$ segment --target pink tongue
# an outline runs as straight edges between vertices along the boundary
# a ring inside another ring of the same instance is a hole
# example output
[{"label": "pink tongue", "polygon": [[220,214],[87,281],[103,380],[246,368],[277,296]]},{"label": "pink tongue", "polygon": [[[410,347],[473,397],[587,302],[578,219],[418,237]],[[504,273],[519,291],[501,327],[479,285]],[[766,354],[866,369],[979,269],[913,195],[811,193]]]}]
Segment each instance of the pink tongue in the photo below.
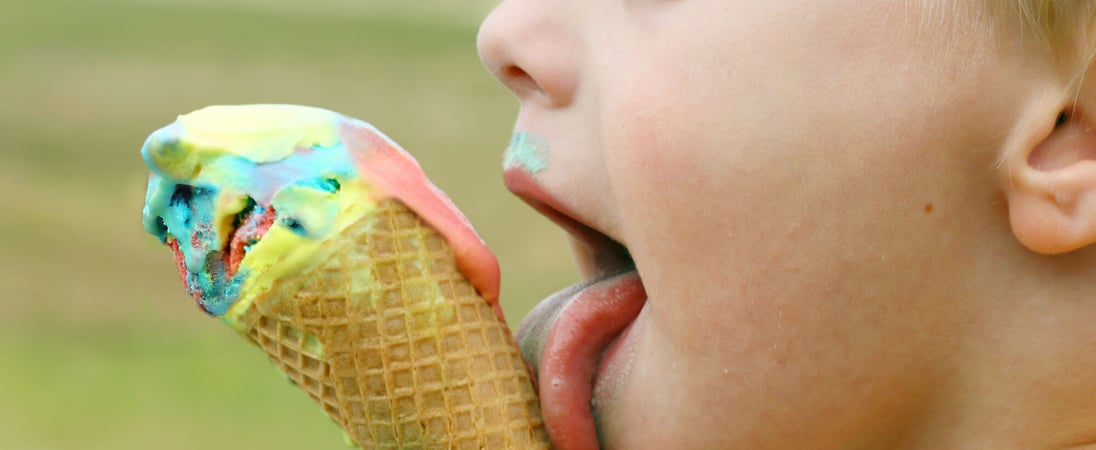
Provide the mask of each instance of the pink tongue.
[{"label": "pink tongue", "polygon": [[634,271],[608,277],[561,291],[538,305],[523,322],[517,333],[525,359],[533,364],[538,374],[542,409],[547,429],[553,445],[557,450],[597,449],[599,445],[590,405],[595,374],[602,353],[638,315],[646,299],[646,293],[638,275]]}]

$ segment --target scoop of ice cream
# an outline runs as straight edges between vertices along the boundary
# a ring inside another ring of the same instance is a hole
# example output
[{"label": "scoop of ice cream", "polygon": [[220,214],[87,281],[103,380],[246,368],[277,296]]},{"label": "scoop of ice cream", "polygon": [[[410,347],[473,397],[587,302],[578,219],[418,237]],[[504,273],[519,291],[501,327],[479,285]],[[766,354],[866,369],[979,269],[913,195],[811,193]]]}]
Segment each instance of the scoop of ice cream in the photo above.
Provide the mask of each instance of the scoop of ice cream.
[{"label": "scoop of ice cream", "polygon": [[313,268],[336,250],[324,243],[369,212],[384,198],[398,198],[448,239],[461,271],[498,313],[498,264],[463,216],[440,190],[430,183],[412,157],[371,125],[324,109],[292,105],[211,106],[179,117],[176,122],[152,133],[142,148],[142,155],[151,171],[143,215],[144,228],[175,250],[181,276],[188,292],[206,312],[233,324],[250,303],[279,278]]}]

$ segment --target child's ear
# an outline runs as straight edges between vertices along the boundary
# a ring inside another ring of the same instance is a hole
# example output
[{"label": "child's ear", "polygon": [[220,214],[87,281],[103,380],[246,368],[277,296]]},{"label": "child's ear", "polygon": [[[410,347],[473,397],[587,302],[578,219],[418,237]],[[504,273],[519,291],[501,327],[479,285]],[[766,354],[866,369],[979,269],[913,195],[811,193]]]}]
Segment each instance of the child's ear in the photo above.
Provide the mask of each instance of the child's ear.
[{"label": "child's ear", "polygon": [[1055,108],[1046,108],[1037,114],[1025,128],[1027,136],[1017,140],[1024,142],[1009,150],[1002,162],[1003,186],[1006,193],[1012,230],[1018,240],[1030,250],[1044,254],[1057,254],[1071,251],[1096,243],[1096,121],[1080,107],[1068,105]]}]

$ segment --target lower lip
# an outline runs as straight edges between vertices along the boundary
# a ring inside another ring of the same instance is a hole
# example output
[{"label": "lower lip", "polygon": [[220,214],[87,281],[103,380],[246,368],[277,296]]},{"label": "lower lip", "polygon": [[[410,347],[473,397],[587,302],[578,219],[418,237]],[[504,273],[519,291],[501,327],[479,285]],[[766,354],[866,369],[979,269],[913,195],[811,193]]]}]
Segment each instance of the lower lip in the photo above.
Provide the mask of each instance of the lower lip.
[{"label": "lower lip", "polygon": [[530,313],[519,329],[518,338],[525,347],[531,341],[534,346],[539,345],[540,352],[536,361],[530,361],[538,370],[539,390],[546,427],[554,447],[563,450],[598,448],[597,435],[591,408],[594,386],[625,341],[624,334],[634,321],[645,303],[646,294],[639,276],[633,271],[606,277],[561,293]]}]

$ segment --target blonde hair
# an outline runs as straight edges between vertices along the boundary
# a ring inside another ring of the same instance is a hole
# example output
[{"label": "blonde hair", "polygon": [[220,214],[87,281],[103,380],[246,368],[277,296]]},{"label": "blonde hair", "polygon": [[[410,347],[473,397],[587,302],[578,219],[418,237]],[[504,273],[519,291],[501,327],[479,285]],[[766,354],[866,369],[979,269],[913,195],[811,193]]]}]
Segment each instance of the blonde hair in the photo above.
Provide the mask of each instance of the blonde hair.
[{"label": "blonde hair", "polygon": [[[1000,20],[1020,24],[1022,32],[1044,48],[1063,68],[1072,71],[1086,71],[1096,52],[1096,0],[986,0],[989,4],[992,15]],[[1079,78],[1083,73],[1075,74]]]}]

